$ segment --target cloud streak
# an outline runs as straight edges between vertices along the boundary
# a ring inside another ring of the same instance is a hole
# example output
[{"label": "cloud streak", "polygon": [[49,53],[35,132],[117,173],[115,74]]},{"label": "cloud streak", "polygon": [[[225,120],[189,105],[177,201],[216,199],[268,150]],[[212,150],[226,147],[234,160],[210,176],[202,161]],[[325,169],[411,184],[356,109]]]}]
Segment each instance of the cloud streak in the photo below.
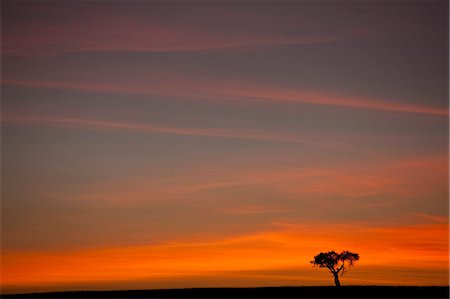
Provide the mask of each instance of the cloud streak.
[{"label": "cloud streak", "polygon": [[[126,94],[174,96],[200,99],[210,101],[248,101],[253,102],[257,101],[279,103],[293,103],[324,106],[329,106],[390,112],[420,114],[440,116],[449,116],[448,108],[434,107],[360,97],[334,95],[321,92],[287,89],[271,86],[248,84],[227,81],[201,80],[188,79],[179,77],[171,77],[171,81],[163,81],[137,85],[123,84],[108,84],[67,81],[37,80],[28,80],[4,79],[1,83],[6,86],[18,86],[36,88],[59,89],[95,92],[121,93]],[[175,91],[173,85],[177,86]]]},{"label": "cloud streak", "polygon": [[3,123],[26,124],[31,124],[72,126],[115,130],[121,130],[178,135],[184,136],[207,137],[227,138],[263,141],[272,141],[279,142],[317,144],[317,142],[299,137],[298,135],[288,134],[281,132],[254,130],[234,129],[215,129],[195,128],[173,127],[167,127],[148,124],[140,124],[105,121],[77,118],[50,118],[14,116],[5,116],[2,120]]},{"label": "cloud streak", "polygon": [[[130,207],[137,203],[166,203],[187,202],[203,211],[235,215],[239,214],[278,213],[285,212],[296,215],[309,217],[314,214],[319,218],[325,217],[330,218],[329,211],[338,217],[340,212],[373,213],[375,209],[389,207],[390,211],[398,211],[395,217],[399,219],[405,212],[418,210],[414,206],[427,197],[429,205],[439,203],[447,191],[445,184],[448,179],[448,172],[444,165],[448,165],[448,157],[416,157],[411,160],[422,162],[416,164],[400,159],[381,160],[350,163],[348,162],[335,165],[319,165],[312,167],[290,167],[278,168],[257,166],[237,169],[230,166],[222,165],[219,173],[209,162],[185,168],[170,176],[154,178],[143,176],[119,181],[115,180],[88,184],[73,194],[53,188],[44,195],[52,198],[74,202],[93,202],[115,204],[125,207]],[[272,190],[272,198],[262,198],[257,190]],[[387,222],[387,213],[377,216],[377,219]],[[202,198],[214,198],[213,203],[209,200],[203,202]],[[405,208],[401,202],[409,204],[410,208]],[[306,215],[304,209],[307,205],[309,211]],[[242,195],[242,190],[246,190],[246,195]],[[422,217],[426,220],[438,219]],[[335,198],[341,198],[338,202]],[[309,201],[315,199],[313,203]]]},{"label": "cloud streak", "polygon": [[[94,4],[89,7],[78,6],[76,14],[67,8],[55,6],[48,6],[46,10],[38,7],[30,8],[37,11],[32,21],[18,23],[10,22],[8,28],[4,30],[3,43],[3,54],[10,55],[29,56],[52,55],[75,52],[102,52],[109,51],[132,52],[191,52],[240,48],[252,49],[258,47],[325,43],[357,37],[364,34],[361,30],[351,33],[328,35],[322,33],[313,35],[309,34],[292,33],[288,35],[282,32],[281,28],[271,28],[266,25],[267,19],[263,20],[260,16],[249,13],[244,14],[233,11],[223,11],[217,14],[216,18],[233,18],[235,23],[243,23],[239,30],[233,30],[224,24],[225,20],[216,20],[207,16],[199,16],[193,20],[177,23],[168,23],[152,15],[139,16],[139,12],[133,11],[136,7],[128,8],[123,6],[121,14],[108,10],[103,6]],[[59,20],[58,25],[48,23],[48,14]],[[294,24],[283,24],[272,15],[273,24],[281,24],[281,27]],[[248,21],[258,25],[254,28],[249,28]],[[153,10],[144,6],[143,10]]]}]

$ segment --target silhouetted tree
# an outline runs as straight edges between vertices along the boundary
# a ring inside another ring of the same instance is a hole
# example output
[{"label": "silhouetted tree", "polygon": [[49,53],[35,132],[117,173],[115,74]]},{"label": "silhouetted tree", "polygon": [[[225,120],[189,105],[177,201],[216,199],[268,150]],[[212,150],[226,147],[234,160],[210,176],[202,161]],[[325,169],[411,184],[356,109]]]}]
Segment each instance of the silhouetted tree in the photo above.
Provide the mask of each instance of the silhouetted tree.
[{"label": "silhouetted tree", "polygon": [[338,276],[340,272],[342,277],[345,272],[349,267],[353,266],[354,262],[359,260],[359,253],[353,253],[349,251],[344,251],[339,254],[334,251],[330,251],[325,253],[322,252],[315,256],[313,261],[309,261],[315,266],[319,266],[320,268],[325,267],[333,274],[335,283],[338,288],[340,285],[339,278]]}]

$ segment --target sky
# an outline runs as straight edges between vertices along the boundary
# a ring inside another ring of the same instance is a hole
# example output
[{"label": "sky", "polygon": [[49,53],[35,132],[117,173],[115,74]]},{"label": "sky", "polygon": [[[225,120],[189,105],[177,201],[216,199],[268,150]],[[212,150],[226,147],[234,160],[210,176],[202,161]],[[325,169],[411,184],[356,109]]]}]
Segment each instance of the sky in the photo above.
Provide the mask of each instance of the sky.
[{"label": "sky", "polygon": [[342,285],[449,285],[449,205],[448,1],[421,1],[40,1],[6,0],[1,3],[2,50],[1,153],[2,212],[1,221],[1,285],[3,293],[69,290],[131,289],[240,286],[333,285],[331,273],[311,266],[310,261],[320,251],[349,250],[360,254],[360,261],[341,279]]}]

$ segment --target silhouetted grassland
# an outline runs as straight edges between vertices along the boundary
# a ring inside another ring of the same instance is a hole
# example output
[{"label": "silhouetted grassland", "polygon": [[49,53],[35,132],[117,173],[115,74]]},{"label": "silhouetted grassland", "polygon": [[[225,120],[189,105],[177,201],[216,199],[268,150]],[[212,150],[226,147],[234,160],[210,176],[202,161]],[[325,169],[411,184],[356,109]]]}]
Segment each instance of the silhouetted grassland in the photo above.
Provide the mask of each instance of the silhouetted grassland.
[{"label": "silhouetted grassland", "polygon": [[324,286],[322,287],[268,287],[246,288],[203,288],[181,289],[141,290],[107,291],[77,291],[25,294],[3,295],[2,298],[57,298],[61,299],[68,298],[449,298],[449,287],[436,286],[428,287],[406,286],[344,286],[340,288]]}]

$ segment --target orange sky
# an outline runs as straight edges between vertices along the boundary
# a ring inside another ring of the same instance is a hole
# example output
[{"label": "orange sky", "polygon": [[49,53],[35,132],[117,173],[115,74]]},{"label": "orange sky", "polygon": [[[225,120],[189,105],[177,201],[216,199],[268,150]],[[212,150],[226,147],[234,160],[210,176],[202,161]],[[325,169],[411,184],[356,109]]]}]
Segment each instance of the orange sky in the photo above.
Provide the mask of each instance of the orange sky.
[{"label": "orange sky", "polygon": [[[178,286],[189,286],[184,280],[202,285],[204,277],[212,279],[225,276],[236,277],[236,272],[241,280],[240,286],[248,286],[260,283],[266,285],[285,285],[297,280],[301,282],[301,277],[309,277],[308,285],[332,284],[329,274],[323,269],[313,270],[308,262],[316,253],[326,248],[341,250],[350,248],[361,255],[361,260],[354,269],[348,272],[343,280],[347,284],[432,285],[446,285],[448,281],[448,226],[445,219],[435,219],[434,223],[405,226],[383,227],[371,227],[361,224],[346,225],[340,224],[316,224],[274,223],[272,230],[229,238],[211,238],[178,240],[160,244],[79,250],[28,252],[13,252],[4,254],[2,278],[5,290],[15,290],[26,284],[28,290],[50,290],[59,286],[78,285],[82,283],[111,283],[110,288],[114,288],[114,282],[126,280],[138,282],[148,281],[140,286],[157,287],[157,283],[151,282],[162,280],[171,281]],[[432,271],[441,276],[423,276],[428,271]],[[220,286],[219,280],[212,284]],[[254,277],[259,277],[260,281],[256,282]],[[224,279],[223,286],[228,283]],[[417,273],[415,277],[410,273]]]}]

